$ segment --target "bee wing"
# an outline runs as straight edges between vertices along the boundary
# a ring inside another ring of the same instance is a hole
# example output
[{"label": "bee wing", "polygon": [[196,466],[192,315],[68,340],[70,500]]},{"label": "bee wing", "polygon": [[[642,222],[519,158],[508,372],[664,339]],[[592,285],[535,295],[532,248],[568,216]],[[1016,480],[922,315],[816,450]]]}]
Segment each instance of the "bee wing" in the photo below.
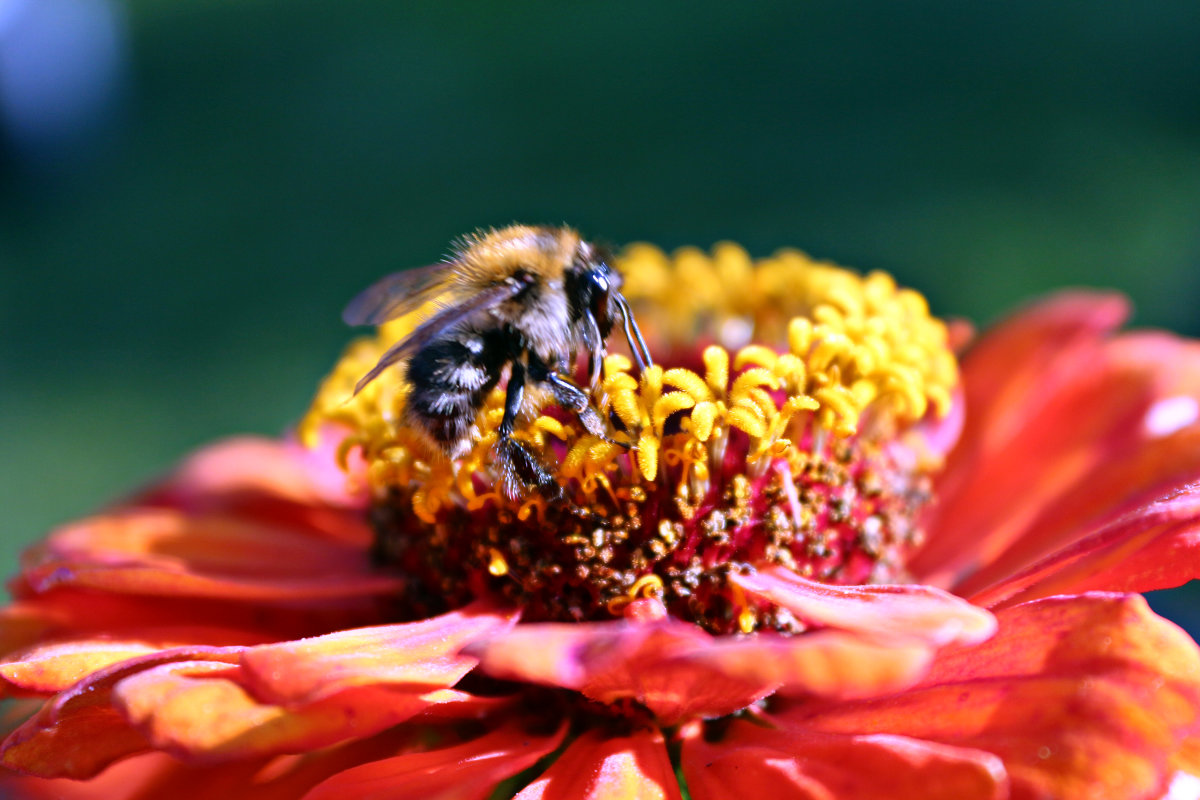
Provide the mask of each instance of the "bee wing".
[{"label": "bee wing", "polygon": [[403,315],[412,311],[446,291],[448,280],[452,275],[453,263],[439,263],[422,267],[400,271],[386,276],[358,294],[345,308],[342,315],[344,321],[350,325],[376,325]]},{"label": "bee wing", "polygon": [[527,286],[521,281],[509,280],[483,290],[461,302],[443,309],[424,322],[410,334],[387,350],[376,364],[356,385],[355,394],[379,376],[385,369],[407,358],[452,326],[475,315],[480,314],[514,296]]}]

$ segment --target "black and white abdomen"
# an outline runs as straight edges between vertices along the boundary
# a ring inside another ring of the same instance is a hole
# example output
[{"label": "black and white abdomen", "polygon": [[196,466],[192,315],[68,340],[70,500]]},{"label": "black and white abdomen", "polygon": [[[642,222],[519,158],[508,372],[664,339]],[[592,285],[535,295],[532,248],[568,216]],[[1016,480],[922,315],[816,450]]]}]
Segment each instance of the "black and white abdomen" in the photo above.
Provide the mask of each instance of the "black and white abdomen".
[{"label": "black and white abdomen", "polygon": [[438,447],[452,457],[464,456],[469,446],[469,433],[479,409],[500,378],[503,368],[511,358],[507,341],[495,331],[484,332],[467,329],[450,336],[433,340],[417,351],[409,360],[406,378],[411,387],[407,402],[406,414],[408,422],[428,435]]}]

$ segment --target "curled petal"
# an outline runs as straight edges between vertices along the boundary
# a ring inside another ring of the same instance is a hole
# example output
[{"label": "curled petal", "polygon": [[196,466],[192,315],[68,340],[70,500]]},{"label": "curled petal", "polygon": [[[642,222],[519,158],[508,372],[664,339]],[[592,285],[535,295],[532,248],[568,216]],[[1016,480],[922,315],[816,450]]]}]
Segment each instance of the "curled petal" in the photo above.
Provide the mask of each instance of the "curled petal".
[{"label": "curled petal", "polygon": [[795,637],[760,636],[715,641],[709,648],[665,661],[657,670],[672,676],[692,674],[701,686],[722,675],[727,682],[737,678],[751,685],[778,686],[782,694],[848,698],[888,693],[911,686],[923,676],[935,653],[934,647],[918,642],[876,642],[854,634],[837,631],[819,631]]},{"label": "curled petal", "polygon": [[520,625],[510,632],[466,647],[463,652],[479,658],[481,670],[497,678],[575,689],[579,689],[587,679],[585,663],[590,655],[620,640],[622,632],[629,631],[630,638],[637,636],[640,628],[624,623],[606,623],[561,624],[553,623]]},{"label": "curled petal", "polygon": [[492,611],[480,605],[419,622],[349,630],[303,640],[263,646],[247,650],[242,657],[246,679],[258,696],[282,704],[311,703],[353,687],[367,685],[404,687],[411,691],[452,686],[477,664],[476,659],[460,652],[470,642],[509,631],[517,621],[515,612]]},{"label": "curled petal", "polygon": [[782,606],[806,621],[843,630],[884,637],[908,638],[940,645],[952,642],[979,642],[995,631],[995,621],[988,612],[938,589],[919,585],[879,585],[839,586],[815,582],[782,568],[770,568],[747,574],[733,574],[730,579],[748,592]]},{"label": "curled petal", "polygon": [[726,674],[710,666],[693,667],[676,661],[673,669],[668,662],[691,652],[701,651],[711,646],[714,638],[693,626],[666,620],[661,621],[522,625],[510,632],[467,649],[480,659],[480,669],[498,678],[570,688],[604,704],[633,699],[650,709],[662,720],[675,720],[694,713],[709,716],[730,713],[764,696],[777,686],[777,682]]},{"label": "curled petal", "polygon": [[871,800],[884,797],[904,800],[999,800],[1008,797],[1008,782],[1002,762],[993,755],[978,750],[948,746],[890,734],[824,734],[792,725],[765,727],[736,720],[719,740],[710,742],[697,732],[685,736],[682,748],[682,767],[693,800],[716,800],[740,796],[767,796],[779,800]]},{"label": "curled petal", "polygon": [[110,695],[106,692],[60,708],[46,707],[10,735],[4,742],[1,763],[9,769],[38,777],[83,779],[92,778],[114,762],[150,749],[150,743],[107,703]]},{"label": "curled petal", "polygon": [[702,633],[707,641],[699,646],[700,638],[681,625],[660,623],[619,638],[606,645],[599,640],[591,643],[579,663],[585,676],[579,688],[585,696],[599,703],[610,704],[633,700],[650,710],[661,724],[670,725],[695,716],[711,717],[732,713],[766,696],[779,686],[776,675],[761,675],[748,671],[741,674],[716,661],[693,658],[708,650],[716,641]]},{"label": "curled petal", "polygon": [[828,630],[791,638],[759,635],[738,639],[715,638],[693,626],[673,621],[652,619],[645,622],[522,625],[507,633],[467,649],[481,659],[480,669],[498,678],[570,688],[602,704],[633,700],[652,711],[661,724],[672,724],[694,716],[713,717],[736,712],[776,690],[798,695],[861,696],[896,690],[911,685],[923,675],[934,649],[920,641],[867,641],[856,635]]},{"label": "curled petal", "polygon": [[304,796],[305,800],[339,800],[349,797],[365,800],[406,797],[434,800],[483,800],[491,795],[498,784],[532,766],[559,746],[567,732],[565,723],[550,734],[529,733],[519,722],[511,722],[485,735],[455,745],[373,761],[338,773],[315,787]]},{"label": "curled petal", "polygon": [[639,730],[628,736],[608,737],[596,731],[587,732],[574,741],[545,774],[517,794],[515,800],[682,800],[678,785],[660,731]]}]

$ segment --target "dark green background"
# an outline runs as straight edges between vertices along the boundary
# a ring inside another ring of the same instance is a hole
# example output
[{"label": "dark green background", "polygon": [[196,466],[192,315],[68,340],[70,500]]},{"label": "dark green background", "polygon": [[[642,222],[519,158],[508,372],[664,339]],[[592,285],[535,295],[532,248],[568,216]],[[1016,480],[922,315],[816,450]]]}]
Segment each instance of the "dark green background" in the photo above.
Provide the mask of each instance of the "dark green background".
[{"label": "dark green background", "polygon": [[[861,268],[886,268],[927,293],[936,311],[987,321],[1024,298],[1067,284],[1114,286],[1134,297],[1139,323],[1195,333],[1200,237],[1200,2],[917,2],[431,3],[292,0],[138,2],[128,4],[129,78],[116,119],[83,151],[33,164],[10,145],[0,168],[0,489],[4,526],[0,559],[7,574],[18,549],[47,529],[154,475],[199,444],[236,431],[280,432],[295,419],[349,334],[337,317],[343,302],[375,276],[439,258],[451,237],[478,226],[520,221],[567,222],[612,243],[646,238],[668,247],[733,238],[760,255],[787,244]],[[1176,593],[1159,605],[1186,614],[1187,596]]]}]

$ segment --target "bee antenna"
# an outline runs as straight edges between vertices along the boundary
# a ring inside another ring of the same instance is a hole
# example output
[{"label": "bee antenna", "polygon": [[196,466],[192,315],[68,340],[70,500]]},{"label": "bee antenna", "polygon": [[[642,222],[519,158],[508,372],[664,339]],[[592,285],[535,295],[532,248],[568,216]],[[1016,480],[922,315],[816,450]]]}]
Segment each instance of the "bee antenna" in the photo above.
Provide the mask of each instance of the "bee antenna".
[{"label": "bee antenna", "polygon": [[616,294],[615,299],[622,318],[623,328],[632,353],[638,364],[639,371],[644,371],[649,366],[653,366],[653,360],[632,313],[627,300],[621,294]]}]

